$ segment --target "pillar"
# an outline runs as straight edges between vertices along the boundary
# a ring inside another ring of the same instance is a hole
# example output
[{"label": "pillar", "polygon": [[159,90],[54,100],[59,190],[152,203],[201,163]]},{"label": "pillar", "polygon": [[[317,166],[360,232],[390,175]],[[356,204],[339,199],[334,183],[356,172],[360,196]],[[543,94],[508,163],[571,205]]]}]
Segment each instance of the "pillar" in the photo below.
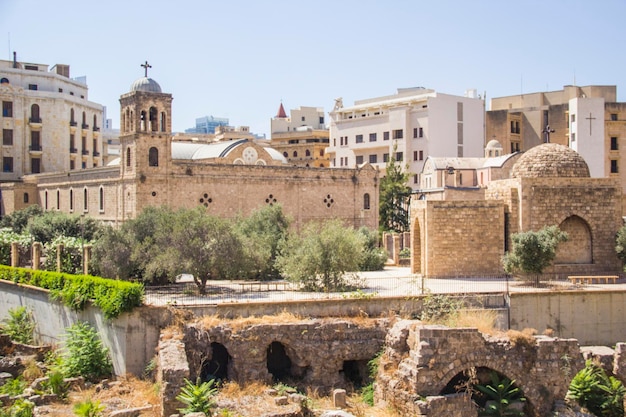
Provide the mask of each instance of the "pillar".
[{"label": "pillar", "polygon": [[40,268],[41,254],[41,243],[39,242],[34,242],[32,246],[32,269],[35,270],[39,270]]},{"label": "pillar", "polygon": [[57,244],[57,257],[56,261],[57,265],[57,269],[56,267],[57,272],[62,272],[62,255],[64,250],[64,246],[63,244],[59,244],[58,246]]},{"label": "pillar", "polygon": [[16,242],[12,242],[11,245],[11,266],[14,267],[19,267],[19,244]]}]

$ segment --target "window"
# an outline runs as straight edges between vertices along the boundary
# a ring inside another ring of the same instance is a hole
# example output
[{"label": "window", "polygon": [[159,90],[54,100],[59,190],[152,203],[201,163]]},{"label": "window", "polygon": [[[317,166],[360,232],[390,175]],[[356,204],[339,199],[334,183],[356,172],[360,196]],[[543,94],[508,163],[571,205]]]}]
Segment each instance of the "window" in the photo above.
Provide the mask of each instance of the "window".
[{"label": "window", "polygon": [[305,119],[305,116],[302,116],[301,118],[301,122],[302,120],[304,123]]},{"label": "window", "polygon": [[383,140],[389,140],[389,131],[385,131],[384,133],[383,131]]},{"label": "window", "polygon": [[73,189],[70,189],[69,194],[69,205],[70,211],[73,211],[74,209],[74,198]]},{"label": "window", "polygon": [[618,138],[616,137],[611,137],[610,140],[610,150],[614,150],[614,151],[618,150]]},{"label": "window", "polygon": [[376,142],[377,140],[377,134],[375,133],[370,133],[369,136],[369,142]]},{"label": "window", "polygon": [[298,156],[298,154],[296,150],[295,152],[294,150],[293,155],[294,158]]},{"label": "window", "polygon": [[356,158],[356,164],[359,165],[363,164],[364,159],[363,156],[364,155],[357,155]]},{"label": "window", "polygon": [[413,138],[417,138],[418,136],[418,128],[414,128],[413,131]]},{"label": "window", "polygon": [[30,122],[33,123],[41,123],[40,113],[40,109],[39,105],[35,104],[34,103],[31,107],[31,113]]},{"label": "window", "polygon": [[3,129],[3,140],[2,144],[5,146],[12,146],[13,144],[13,130],[11,129]]},{"label": "window", "polygon": [[103,187],[100,187],[99,192],[99,211],[102,212],[104,211],[104,191]]},{"label": "window", "polygon": [[323,157],[324,155],[324,149],[320,149],[319,154],[320,157]]},{"label": "window", "polygon": [[361,134],[357,135],[356,136],[356,143],[363,143],[363,135]]},{"label": "window", "polygon": [[418,151],[414,151],[413,154],[413,161],[417,161],[418,159]]},{"label": "window", "polygon": [[384,153],[383,156],[383,162],[385,162],[385,163],[389,161],[389,155],[388,153]]},{"label": "window", "polygon": [[576,140],[576,133],[574,132],[575,133],[571,133],[571,142],[575,142]]},{"label": "window", "polygon": [[149,150],[149,166],[152,167],[158,167],[159,162],[158,161],[158,149],[155,147],[151,147]]},{"label": "window", "polygon": [[86,211],[88,211],[88,192],[87,188],[84,188],[84,193],[83,191],[84,197],[83,202],[84,202],[83,206],[83,210]]},{"label": "window", "polygon": [[333,146],[336,146],[336,138],[333,138]]},{"label": "window", "polygon": [[371,155],[369,155],[369,163],[373,163],[371,164],[377,163],[377,155],[375,154]]},{"label": "window", "polygon": [[131,166],[131,152],[130,148],[127,148],[126,155],[126,166],[129,167]]},{"label": "window", "polygon": [[38,85],[36,84],[29,84],[28,87],[28,89],[34,91],[38,90]]},{"label": "window", "polygon": [[25,203],[29,203],[29,195],[28,193],[24,193],[23,198],[23,202]]},{"label": "window", "polygon": [[33,158],[31,161],[31,172],[34,174],[41,173],[41,160],[38,158]]},{"label": "window", "polygon": [[418,175],[416,174],[414,175],[413,176],[413,182],[414,184],[418,184]]},{"label": "window", "polygon": [[7,172],[8,173],[13,172],[13,157],[3,157],[3,172]]},{"label": "window", "polygon": [[418,136],[419,138],[423,138],[423,129],[424,128],[420,127],[418,129]]},{"label": "window", "polygon": [[576,115],[574,114],[572,114],[571,117],[571,123],[575,123],[576,119]]},{"label": "window", "polygon": [[2,104],[2,116],[5,117],[13,117],[12,111],[13,109],[12,102],[10,101],[3,101]]},{"label": "window", "polygon": [[283,156],[286,158],[288,158],[288,154],[285,150],[285,152],[283,152]]},{"label": "window", "polygon": [[421,161],[423,160],[423,152],[421,149],[419,152],[419,156],[418,160]]},{"label": "window", "polygon": [[324,124],[324,118],[325,117],[321,116],[319,118],[319,124],[322,125]]},{"label": "window", "polygon": [[618,161],[616,160],[611,160],[610,163],[611,163],[610,170],[611,173],[617,173],[619,172],[618,167]]},{"label": "window", "polygon": [[312,156],[311,155],[310,149],[309,151],[308,148],[305,152],[305,156],[308,157]]},{"label": "window", "polygon": [[403,161],[403,152],[396,152],[396,160],[399,161]]},{"label": "window", "polygon": [[401,129],[396,129],[398,130],[393,130],[393,139],[402,139],[403,137],[403,130]]},{"label": "window", "polygon": [[75,160],[71,159],[73,160],[70,160],[70,170],[74,170],[75,168]]},{"label": "window", "polygon": [[47,189],[44,193],[44,210],[48,211],[48,192]]},{"label": "window", "polygon": [[34,151],[41,151],[40,132],[38,131],[31,131],[31,145],[30,149]]},{"label": "window", "polygon": [[457,120],[458,122],[462,122],[463,120],[463,103],[461,102],[457,102]]},{"label": "window", "polygon": [[618,115],[616,114],[611,114],[610,116],[610,120],[613,121],[617,121],[618,119]]},{"label": "window", "polygon": [[60,210],[60,192],[61,191],[57,190],[56,195],[56,209],[59,210]]},{"label": "window", "polygon": [[363,206],[364,210],[369,210],[370,208],[370,197],[369,193],[365,193],[364,195],[363,202]]}]

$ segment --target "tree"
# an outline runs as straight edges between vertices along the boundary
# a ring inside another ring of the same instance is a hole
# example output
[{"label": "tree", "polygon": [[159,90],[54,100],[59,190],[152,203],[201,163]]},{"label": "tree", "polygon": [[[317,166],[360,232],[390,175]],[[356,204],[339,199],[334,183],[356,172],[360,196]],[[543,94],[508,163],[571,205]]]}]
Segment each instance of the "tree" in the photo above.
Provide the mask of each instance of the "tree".
[{"label": "tree", "polygon": [[539,232],[530,231],[513,234],[511,237],[513,244],[512,251],[506,253],[502,260],[504,271],[510,274],[517,273],[534,274],[538,277],[543,271],[547,267],[551,264],[556,256],[556,251],[559,243],[567,241],[568,237],[566,233],[560,230],[556,225],[543,227]]},{"label": "tree", "polygon": [[[615,249],[618,257],[622,262],[626,263],[626,224],[619,230],[616,236],[616,245]],[[626,265],[625,268],[626,271]]]},{"label": "tree", "polygon": [[301,283],[306,290],[319,291],[338,291],[347,289],[350,277],[345,274],[349,271],[358,271],[363,254],[365,240],[363,235],[351,228],[344,227],[339,220],[331,220],[320,224],[312,222],[306,225],[299,235],[292,236],[285,242],[283,252],[277,257],[276,264],[282,275],[291,281]]},{"label": "tree", "polygon": [[103,230],[101,237],[94,244],[92,250],[91,270],[96,274],[103,277],[113,278],[125,280],[140,276],[138,263],[132,259],[133,243],[133,237],[129,232],[129,228],[123,226],[118,229],[107,225]]},{"label": "tree", "polygon": [[361,227],[358,231],[364,237],[364,251],[359,270],[364,271],[374,271],[383,269],[388,257],[387,253],[383,248],[379,247],[379,235],[378,231],[369,229],[365,227]]},{"label": "tree", "polygon": [[11,214],[4,216],[0,221],[0,227],[4,228],[7,227],[12,229],[16,233],[21,233],[25,231],[27,226],[30,219],[37,217],[43,214],[42,208],[38,205],[32,205],[20,210],[16,211]]},{"label": "tree", "polygon": [[241,238],[247,264],[246,268],[250,279],[267,279],[278,278],[280,274],[275,266],[275,260],[279,253],[282,242],[287,238],[290,222],[283,212],[281,205],[267,205],[260,209],[255,211],[248,217],[239,220],[237,226],[237,230]]},{"label": "tree", "polygon": [[91,241],[96,239],[99,235],[101,231],[101,223],[97,220],[93,218],[85,216],[71,215],[55,211],[48,211],[31,219],[26,228],[29,234],[33,237],[34,241],[44,244],[51,242],[61,236],[79,238],[85,241]]},{"label": "tree", "polygon": [[407,184],[409,176],[408,172],[403,171],[402,166],[395,161],[396,147],[394,146],[392,154],[386,166],[386,171],[385,175],[380,182],[380,201],[379,208],[380,226],[382,230],[387,231],[403,232],[409,229],[409,214],[406,203],[411,193],[411,189]]}]

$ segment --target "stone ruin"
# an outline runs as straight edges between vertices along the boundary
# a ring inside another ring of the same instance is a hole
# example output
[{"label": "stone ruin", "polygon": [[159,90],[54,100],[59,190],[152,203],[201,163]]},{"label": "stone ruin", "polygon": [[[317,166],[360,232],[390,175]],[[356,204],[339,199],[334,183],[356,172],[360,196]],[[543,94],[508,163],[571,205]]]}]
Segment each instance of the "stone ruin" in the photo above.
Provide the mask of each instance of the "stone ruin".
[{"label": "stone ruin", "polygon": [[545,336],[494,337],[482,334],[475,328],[449,328],[437,325],[426,325],[416,320],[361,319],[357,321],[320,319],[289,323],[237,326],[226,320],[207,328],[200,323],[186,325],[179,337],[160,337],[157,375],[162,387],[163,416],[171,416],[181,405],[175,399],[186,378],[206,380],[213,378],[232,380],[241,383],[260,381],[268,383],[283,382],[290,385],[315,388],[330,393],[332,389],[357,387],[369,383],[367,363],[382,351],[375,386],[376,402],[386,404],[398,410],[402,415],[464,417],[478,416],[478,411],[471,393],[458,388],[465,386],[470,377],[482,383],[492,371],[513,380],[526,399],[525,410],[529,416],[545,416],[560,401],[564,399],[571,379],[584,366],[584,359],[595,359],[624,382],[626,375],[626,344],[618,343],[615,350],[606,348],[581,348],[576,339],[563,339]]}]

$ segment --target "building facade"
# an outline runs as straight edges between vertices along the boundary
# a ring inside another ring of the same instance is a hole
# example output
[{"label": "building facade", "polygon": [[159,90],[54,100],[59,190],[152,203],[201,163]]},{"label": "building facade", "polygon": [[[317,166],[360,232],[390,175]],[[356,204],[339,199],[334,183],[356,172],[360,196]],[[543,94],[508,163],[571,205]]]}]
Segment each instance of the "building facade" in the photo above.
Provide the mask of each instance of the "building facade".
[{"label": "building facade", "polygon": [[145,207],[166,205],[174,209],[202,206],[211,214],[229,218],[248,214],[265,205],[281,204],[286,214],[291,217],[296,228],[307,222],[333,218],[340,219],[347,225],[357,228],[363,226],[373,229],[378,227],[378,171],[368,164],[357,169],[313,169],[289,165],[280,152],[249,139],[206,141],[173,140],[171,129],[172,123],[172,95],[161,91],[159,84],[151,78],[143,77],[133,83],[129,92],[121,96],[120,156],[105,167],[24,176],[20,181],[0,184],[2,214],[8,214],[32,204],[40,204],[44,209],[91,216],[111,224],[117,224],[137,216]]},{"label": "building facade", "polygon": [[68,171],[72,172],[104,165],[104,148],[101,130],[103,123],[103,105],[88,101],[88,88],[82,76],[80,82],[69,78],[70,69],[68,65],[56,65],[51,68],[47,65],[15,61],[0,61],[0,100],[2,104],[2,113],[0,119],[2,127],[2,169],[0,173],[0,181],[14,181],[25,175],[49,172]]},{"label": "building facade", "polygon": [[326,150],[329,144],[329,132],[326,127],[323,109],[314,107],[301,107],[290,110],[290,116],[287,115],[281,102],[276,116],[271,119],[271,146],[283,154],[289,163],[297,166],[312,167],[329,167],[330,163]]},{"label": "building facade", "polygon": [[444,94],[420,87],[400,89],[394,95],[355,101],[354,106],[344,107],[341,99],[337,99],[334,110],[330,114],[330,143],[327,151],[332,167],[355,167],[367,162],[379,168],[383,174],[390,155],[402,164],[407,164],[410,175],[410,186],[416,191],[420,186],[419,175],[428,156],[447,157],[479,157],[483,155],[484,147],[484,101],[471,90],[463,97]]},{"label": "building facade", "polygon": [[213,134],[216,133],[216,129],[220,126],[229,126],[229,118],[222,118],[211,116],[205,116],[200,118],[196,118],[195,122],[196,124],[194,128],[185,129],[185,133]]}]

